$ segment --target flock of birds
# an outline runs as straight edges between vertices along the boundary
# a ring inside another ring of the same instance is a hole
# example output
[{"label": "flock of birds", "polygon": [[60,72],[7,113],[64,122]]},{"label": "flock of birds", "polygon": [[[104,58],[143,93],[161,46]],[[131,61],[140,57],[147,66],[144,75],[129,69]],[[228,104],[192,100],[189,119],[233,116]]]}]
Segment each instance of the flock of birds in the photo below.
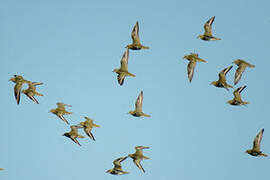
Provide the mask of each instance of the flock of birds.
[{"label": "flock of birds", "polygon": [[[118,74],[117,78],[118,82],[121,86],[124,84],[124,80],[126,76],[136,77],[136,76],[128,71],[128,67],[129,49],[136,50],[148,49],[150,47],[144,46],[140,43],[139,32],[139,25],[137,21],[131,33],[132,40],[133,40],[132,44],[128,44],[120,62],[121,64],[120,69],[115,69],[112,71]],[[20,75],[15,75],[9,80],[15,83],[14,90],[14,96],[18,105],[20,101],[21,92],[38,105],[39,103],[35,97],[36,96],[44,96],[36,91],[36,86],[44,84],[39,82],[33,82],[26,80]],[[122,169],[121,163],[129,157],[133,160],[134,164],[145,173],[145,171],[141,164],[142,159],[151,159],[143,155],[143,149],[149,149],[149,147],[143,146],[135,146],[135,153],[118,158],[113,161],[114,167],[105,172],[115,175],[120,175],[129,173]],[[77,125],[70,125],[71,131],[63,134],[77,144],[81,146],[77,139],[78,138],[85,138],[78,133],[78,129],[83,128],[87,136],[91,139],[95,141],[95,138],[92,132],[93,127],[100,127],[99,125],[95,124],[91,118],[85,116],[85,121],[81,122]],[[197,62],[207,62],[206,60],[199,58],[199,54],[192,53],[183,57],[189,61],[187,68],[189,82],[191,82],[194,74],[194,70]],[[232,69],[232,65],[223,69],[218,75],[219,79],[210,83],[214,86],[228,90],[234,87],[227,83],[226,78],[227,73]],[[247,153],[253,156],[262,156],[266,157],[267,155],[263,153],[260,148],[260,144],[263,136],[264,128],[255,136],[252,149],[246,150]],[[233,63],[237,65],[238,67],[235,73],[234,84],[235,85],[239,82],[243,73],[247,67],[254,68],[255,66],[241,59],[236,59]],[[212,36],[212,25],[215,19],[214,15],[204,25],[204,34],[197,36],[202,40],[207,41],[220,40],[222,39]],[[72,114],[65,109],[65,107],[71,107],[71,105],[58,102],[56,108],[49,111],[57,116],[67,124],[69,125],[69,123],[64,116]],[[135,110],[127,112],[136,117],[150,117],[150,115],[146,114],[142,111],[143,97],[143,91],[141,91],[135,103]],[[246,105],[248,102],[243,101],[240,94],[246,87],[246,85],[236,89],[233,93],[234,97],[233,99],[226,102],[231,105]],[[28,84],[28,88],[23,90],[22,89],[23,84]],[[4,170],[1,167],[0,170]]]}]

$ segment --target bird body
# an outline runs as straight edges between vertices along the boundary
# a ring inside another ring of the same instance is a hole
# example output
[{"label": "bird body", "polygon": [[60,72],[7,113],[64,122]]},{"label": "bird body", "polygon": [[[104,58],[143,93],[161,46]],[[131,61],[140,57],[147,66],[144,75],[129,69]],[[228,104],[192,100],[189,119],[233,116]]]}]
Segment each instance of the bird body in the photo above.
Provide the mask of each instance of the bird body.
[{"label": "bird body", "polygon": [[65,110],[65,106],[71,107],[72,106],[67,104],[61,103],[57,103],[57,107],[56,109],[52,109],[48,112],[50,112],[54,114],[60,118],[62,120],[68,124],[70,123],[65,119],[64,115],[72,114],[72,112],[69,112]]},{"label": "bird body", "polygon": [[140,117],[142,116],[147,117],[151,117],[150,115],[146,114],[143,112],[142,112],[143,96],[143,92],[142,90],[137,98],[135,105],[135,110],[133,111],[129,111],[128,113],[136,117]]},{"label": "bird body", "polygon": [[143,155],[143,151],[141,150],[145,149],[149,149],[149,147],[141,146],[136,146],[135,149],[136,150],[135,153],[131,154],[128,155],[128,157],[132,158],[135,165],[145,173],[145,171],[141,164],[139,163],[143,160],[146,159],[150,159],[150,158]]},{"label": "bird body", "polygon": [[79,126],[78,126],[72,125],[74,126],[70,126],[71,130],[72,131],[63,134],[63,136],[65,136],[69,138],[74,142],[80,146],[81,146],[77,139],[78,138],[84,138],[84,136],[78,134],[78,128],[82,128]]},{"label": "bird body", "polygon": [[194,53],[190,53],[192,54],[186,55],[182,58],[185,59],[186,59],[190,62],[189,63],[187,67],[188,78],[190,82],[191,82],[193,78],[194,72],[196,65],[197,62],[207,62],[206,60],[199,58],[198,54]]},{"label": "bird body", "polygon": [[236,85],[240,80],[244,71],[245,71],[246,67],[253,68],[255,67],[255,65],[250,64],[247,62],[243,60],[239,59],[236,60],[232,63],[235,63],[238,67],[235,73],[234,84]]},{"label": "bird body", "polygon": [[234,97],[233,99],[228,101],[227,103],[231,105],[245,105],[250,103],[248,102],[243,101],[240,94],[246,87],[247,86],[243,86],[238,88],[233,92]]},{"label": "bird body", "polygon": [[36,82],[34,83],[29,81],[28,83],[27,81],[28,87],[28,89],[22,90],[23,93],[33,101],[38,104],[39,104],[39,103],[34,96],[36,95],[37,96],[42,96],[44,95],[39,93],[36,91],[36,87],[37,85],[41,85],[44,83],[36,83]]},{"label": "bird body", "polygon": [[117,79],[119,84],[122,85],[123,85],[125,77],[128,76],[136,77],[135,76],[135,75],[129,72],[128,71],[128,65],[129,51],[127,48],[126,51],[124,53],[120,62],[121,63],[121,67],[118,69],[114,69],[113,72],[116,72],[118,74]]},{"label": "bird body", "polygon": [[263,151],[260,150],[260,146],[263,135],[264,129],[262,129],[256,136],[254,139],[253,144],[253,148],[248,150],[246,150],[246,154],[247,153],[253,156],[262,156],[266,157],[269,156],[261,152]]},{"label": "bird body", "polygon": [[219,74],[219,80],[217,81],[213,81],[211,84],[217,87],[221,88],[225,88],[226,90],[230,90],[227,88],[234,88],[226,82],[226,74],[231,70],[232,66],[230,66],[222,70]]},{"label": "bird body", "polygon": [[18,75],[13,75],[15,76],[8,80],[11,81],[15,83],[16,83],[14,87],[14,95],[17,103],[19,106],[20,101],[21,91],[21,87],[22,89],[23,84],[28,82],[30,81],[25,80],[22,76]]},{"label": "bird body", "polygon": [[94,124],[92,119],[87,117],[83,117],[87,120],[83,122],[80,122],[80,124],[84,129],[84,131],[90,138],[91,139],[95,141],[94,135],[92,133],[92,131],[91,133],[93,127],[100,127],[99,125],[95,124]]},{"label": "bird body", "polygon": [[133,40],[132,44],[126,46],[127,49],[138,50],[145,49],[149,49],[149,47],[145,46],[144,46],[140,43],[139,32],[139,25],[138,21],[137,21],[132,31],[131,38],[132,36],[132,42]]},{"label": "bird body", "polygon": [[106,171],[108,173],[115,175],[121,175],[130,173],[128,172],[127,172],[122,169],[121,162],[125,160],[128,156],[124,157],[117,158],[117,159],[113,161],[114,166],[113,168]]},{"label": "bird body", "polygon": [[212,23],[214,22],[215,16],[211,17],[204,25],[204,29],[205,31],[203,35],[199,35],[198,38],[202,39],[200,40],[209,41],[220,40],[222,39],[213,36],[212,33]]}]

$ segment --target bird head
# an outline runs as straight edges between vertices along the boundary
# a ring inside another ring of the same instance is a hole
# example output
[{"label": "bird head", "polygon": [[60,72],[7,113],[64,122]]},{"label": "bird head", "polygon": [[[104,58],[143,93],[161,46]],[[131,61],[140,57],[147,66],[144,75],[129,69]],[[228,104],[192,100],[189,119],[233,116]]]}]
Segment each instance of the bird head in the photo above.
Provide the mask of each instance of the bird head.
[{"label": "bird head", "polygon": [[134,113],[134,111],[130,111],[127,113],[133,115]]},{"label": "bird head", "polygon": [[213,83],[212,81],[210,85],[212,85],[217,86],[218,82],[217,81],[213,81]]},{"label": "bird head", "polygon": [[113,169],[110,169],[105,172],[107,173],[112,173]]},{"label": "bird head", "polygon": [[135,147],[136,151],[138,149],[149,149],[151,147],[141,146],[137,146]]},{"label": "bird head", "polygon": [[237,59],[233,61],[234,64],[239,65],[242,60],[238,59]]},{"label": "bird head", "polygon": [[124,47],[130,49],[131,47],[131,45],[128,45]]},{"label": "bird head", "polygon": [[54,109],[52,109],[48,112],[51,113],[55,114],[56,112],[56,110]]},{"label": "bird head", "polygon": [[64,136],[69,137],[69,133],[65,133],[61,136]]},{"label": "bird head", "polygon": [[198,35],[197,38],[203,39],[204,36],[202,35]]},{"label": "bird head", "polygon": [[247,150],[244,152],[250,154],[251,152],[251,150]]}]

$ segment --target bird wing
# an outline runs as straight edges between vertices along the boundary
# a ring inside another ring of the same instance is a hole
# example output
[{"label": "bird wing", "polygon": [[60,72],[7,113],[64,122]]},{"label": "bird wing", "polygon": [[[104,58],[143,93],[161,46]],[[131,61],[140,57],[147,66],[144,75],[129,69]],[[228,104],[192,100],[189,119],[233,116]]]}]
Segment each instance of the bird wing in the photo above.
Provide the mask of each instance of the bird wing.
[{"label": "bird wing", "polygon": [[187,67],[188,77],[188,78],[191,83],[194,74],[194,70],[196,65],[196,62],[194,61],[190,61]]},{"label": "bird wing", "polygon": [[119,73],[117,77],[118,83],[122,86],[124,82],[125,76],[125,74],[123,73]]},{"label": "bird wing", "polygon": [[240,80],[243,73],[245,69],[245,67],[243,66],[239,66],[236,71],[235,73],[234,84],[236,85]]},{"label": "bird wing", "polygon": [[138,21],[137,21],[132,31],[131,38],[132,36],[133,44],[140,44],[139,33],[139,26]]},{"label": "bird wing", "polygon": [[121,168],[121,164],[119,164],[127,158],[127,156],[125,157],[121,157],[114,160],[113,163],[115,167]]},{"label": "bird wing", "polygon": [[14,95],[18,105],[20,102],[21,90],[22,84],[20,83],[16,83],[16,85],[14,87]]},{"label": "bird wing", "polygon": [[140,165],[141,159],[134,159],[133,161],[137,167],[143,171],[145,174],[145,171],[141,164]]},{"label": "bird wing", "polygon": [[253,142],[253,150],[255,150],[259,152],[260,150],[260,145],[263,135],[264,129],[262,129],[256,136]]},{"label": "bird wing", "polygon": [[43,85],[43,83],[41,82],[32,82],[31,81],[32,85],[36,86],[39,85]]},{"label": "bird wing", "polygon": [[135,105],[135,110],[139,112],[143,111],[142,110],[143,96],[143,92],[142,90],[137,98]]},{"label": "bird wing", "polygon": [[211,17],[204,25],[204,31],[205,29],[204,35],[209,36],[211,37],[212,35],[212,23],[214,22],[215,16]]},{"label": "bird wing", "polygon": [[37,104],[39,104],[39,103],[34,96],[27,93],[28,94],[26,94],[28,98],[29,98],[34,102]]},{"label": "bird wing", "polygon": [[70,139],[74,142],[80,146],[81,146],[77,139],[72,137]]},{"label": "bird wing", "polygon": [[233,66],[230,66],[226,68],[221,71],[220,73],[224,73],[225,75],[231,70]]},{"label": "bird wing", "polygon": [[58,117],[69,125],[69,123],[65,118],[63,115],[61,115],[57,114]]},{"label": "bird wing", "polygon": [[120,62],[121,64],[120,71],[128,71],[128,62],[129,54],[129,50],[127,47],[126,50],[124,53]]},{"label": "bird wing", "polygon": [[91,129],[93,128],[84,128],[85,133],[90,137],[90,139],[94,140],[95,141],[94,135],[91,133]]}]

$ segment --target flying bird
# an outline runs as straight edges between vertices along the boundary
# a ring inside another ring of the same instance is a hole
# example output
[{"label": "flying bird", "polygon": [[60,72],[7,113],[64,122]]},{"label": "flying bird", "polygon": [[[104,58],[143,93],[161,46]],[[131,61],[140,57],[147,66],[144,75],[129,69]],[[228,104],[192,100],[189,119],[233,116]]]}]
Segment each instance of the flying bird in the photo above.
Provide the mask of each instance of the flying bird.
[{"label": "flying bird", "polygon": [[22,89],[23,84],[28,82],[30,81],[25,80],[22,76],[18,75],[14,75],[14,77],[10,78],[9,81],[11,81],[15,83],[16,83],[14,87],[14,95],[17,103],[19,106],[20,101],[21,91],[21,87]]},{"label": "flying bird", "polygon": [[140,43],[139,32],[139,25],[138,21],[137,21],[132,31],[132,32],[131,36],[133,41],[132,44],[126,46],[126,48],[134,50],[149,49],[149,47],[145,46],[144,46]]},{"label": "flying bird", "polygon": [[231,105],[245,105],[250,103],[248,102],[243,101],[240,94],[246,87],[246,85],[241,87],[240,87],[236,89],[233,93],[234,97],[233,99],[228,101],[227,103]]},{"label": "flying bird", "polygon": [[80,126],[72,125],[74,126],[70,126],[71,130],[72,131],[63,134],[63,136],[65,136],[69,138],[74,142],[80,146],[81,146],[77,139],[78,138],[84,138],[84,136],[79,135],[78,132],[78,128],[82,128]]},{"label": "flying bird", "polygon": [[50,112],[54,114],[60,118],[62,120],[68,124],[70,123],[65,119],[64,115],[72,114],[72,112],[69,112],[65,110],[65,106],[72,107],[71,105],[66,104],[58,102],[59,103],[55,103],[57,104],[57,108],[56,109],[52,109],[48,112]]},{"label": "flying bird", "polygon": [[39,104],[39,103],[34,96],[36,95],[38,96],[42,96],[44,95],[39,93],[36,91],[36,87],[37,85],[41,85],[44,83],[33,82],[29,81],[28,83],[27,81],[28,87],[29,88],[21,91],[34,102],[38,104]]},{"label": "flying bird", "polygon": [[113,169],[110,169],[105,172],[108,173],[115,175],[120,175],[127,174],[130,172],[123,171],[121,164],[121,162],[125,160],[128,156],[124,157],[117,158],[117,159],[113,161],[114,166]]},{"label": "flying bird", "polygon": [[204,25],[204,29],[205,31],[203,35],[200,35],[196,38],[201,38],[199,39],[207,41],[214,40],[220,40],[222,39],[213,36],[212,33],[212,23],[214,22],[215,16],[211,17]]},{"label": "flying bird", "polygon": [[227,84],[226,79],[226,74],[231,70],[232,66],[230,66],[224,69],[219,73],[219,77],[218,81],[213,81],[211,84],[217,87],[221,88],[225,88],[226,90],[230,90],[227,88],[233,88],[231,85]]},{"label": "flying bird", "polygon": [[260,151],[260,146],[263,135],[264,129],[262,129],[256,136],[254,139],[253,144],[253,148],[248,150],[246,150],[246,154],[247,153],[253,156],[262,156],[267,157],[268,155],[262,153],[261,149]]},{"label": "flying bird", "polygon": [[124,82],[124,80],[126,76],[130,76],[135,77],[135,75],[129,72],[128,71],[128,65],[129,51],[127,48],[123,55],[121,61],[120,60],[121,65],[120,69],[114,69],[113,72],[116,72],[118,74],[117,79],[119,84],[122,86]]},{"label": "flying bird", "polygon": [[128,157],[132,158],[135,165],[145,173],[145,171],[141,164],[140,164],[142,160],[146,159],[150,159],[150,158],[143,155],[143,151],[141,150],[145,149],[149,149],[149,147],[141,146],[136,146],[135,148],[136,152],[132,154],[129,154]]},{"label": "flying bird", "polygon": [[142,90],[137,98],[135,105],[135,110],[133,111],[129,111],[128,113],[136,117],[144,116],[147,117],[151,117],[151,116],[142,112],[143,96],[143,92]]},{"label": "flying bird", "polygon": [[240,80],[244,71],[245,71],[246,67],[253,68],[256,66],[251,64],[250,64],[247,62],[243,60],[239,59],[236,60],[232,62],[238,66],[238,67],[235,73],[234,85],[236,85]]},{"label": "flying bird", "polygon": [[80,127],[81,125],[84,129],[84,131],[90,138],[91,139],[95,141],[94,135],[92,133],[92,131],[91,133],[93,127],[100,127],[99,125],[95,124],[94,124],[92,119],[88,117],[83,117],[87,120],[83,122],[80,122]]},{"label": "flying bird", "polygon": [[195,66],[196,68],[196,63],[199,62],[207,62],[207,61],[200,58],[199,58],[198,54],[194,53],[190,53],[192,54],[186,55],[182,58],[184,59],[188,59],[186,60],[190,61],[187,67],[188,77],[189,81],[191,82],[193,78],[194,72]]}]

